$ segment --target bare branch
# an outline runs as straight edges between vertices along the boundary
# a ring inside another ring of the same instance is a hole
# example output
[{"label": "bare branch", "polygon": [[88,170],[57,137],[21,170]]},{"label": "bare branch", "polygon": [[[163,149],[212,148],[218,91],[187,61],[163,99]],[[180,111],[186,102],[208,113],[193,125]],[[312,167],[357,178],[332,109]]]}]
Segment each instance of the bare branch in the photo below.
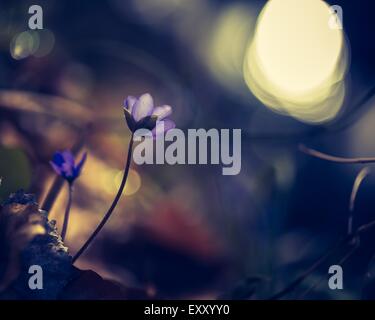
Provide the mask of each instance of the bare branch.
[{"label": "bare branch", "polygon": [[370,169],[369,167],[365,167],[357,175],[352,188],[351,197],[350,195],[349,209],[350,213],[348,221],[348,234],[351,234],[353,229],[353,220],[355,204],[356,199],[358,192],[359,189],[363,181],[370,173]]},{"label": "bare branch", "polygon": [[325,253],[313,264],[304,272],[285,288],[280,291],[269,298],[271,300],[276,300],[281,298],[293,291],[296,287],[304,281],[306,277],[307,277],[313,272],[317,269],[326,261],[340,250],[349,244],[350,245],[354,244],[356,246],[357,240],[358,242],[361,234],[366,232],[370,230],[375,227],[375,219],[367,224],[365,224],[356,229],[352,234],[348,235],[340,241],[334,246]]},{"label": "bare branch", "polygon": [[[344,255],[338,263],[338,265],[343,266],[344,263],[356,252],[360,245],[358,238],[356,238],[353,245],[352,249]],[[299,299],[301,299],[305,298],[308,294],[319,286],[325,278],[326,277],[321,277],[319,280],[312,285],[304,292],[299,297]]]},{"label": "bare branch", "polygon": [[370,173],[370,168],[368,167],[366,167],[362,169],[358,174],[353,185],[352,191],[350,199],[350,203],[349,208],[350,211],[354,211],[356,197],[358,193],[359,188],[361,185],[363,181]]},{"label": "bare branch", "polygon": [[319,158],[325,160],[338,163],[353,164],[359,164],[374,163],[375,161],[375,157],[367,157],[351,158],[347,158],[334,156],[327,154],[321,152],[313,149],[311,149],[302,144],[298,146],[300,150],[301,151],[311,156]]}]

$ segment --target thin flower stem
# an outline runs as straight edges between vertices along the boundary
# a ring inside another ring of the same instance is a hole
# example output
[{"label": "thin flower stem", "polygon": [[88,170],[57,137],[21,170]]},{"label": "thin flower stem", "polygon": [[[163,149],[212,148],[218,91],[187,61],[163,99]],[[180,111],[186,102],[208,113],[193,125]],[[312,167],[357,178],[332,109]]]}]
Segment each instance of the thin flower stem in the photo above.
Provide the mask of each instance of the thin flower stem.
[{"label": "thin flower stem", "polygon": [[133,144],[133,135],[132,133],[129,145],[127,159],[121,184],[117,193],[110,207],[104,217],[100,223],[94,231],[89,238],[81,248],[75,255],[72,260],[72,264],[80,257],[89,246],[104,226],[111,216],[122,194],[125,187],[130,167],[132,154]]},{"label": "thin flower stem", "polygon": [[68,201],[64,217],[64,220],[61,235],[62,241],[66,240],[65,239],[68,227],[70,211],[72,202],[73,187],[72,183],[68,183],[69,194],[68,195]]},{"label": "thin flower stem", "polygon": [[64,183],[64,179],[60,176],[56,176],[41,206],[42,209],[46,211],[48,215],[53,210],[51,210],[59,193],[62,188]]}]

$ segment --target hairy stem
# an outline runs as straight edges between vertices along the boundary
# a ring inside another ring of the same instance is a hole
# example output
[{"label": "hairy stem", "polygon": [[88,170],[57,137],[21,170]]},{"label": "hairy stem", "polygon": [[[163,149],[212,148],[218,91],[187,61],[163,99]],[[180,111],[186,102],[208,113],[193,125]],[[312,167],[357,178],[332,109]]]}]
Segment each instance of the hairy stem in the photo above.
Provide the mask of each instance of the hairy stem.
[{"label": "hairy stem", "polygon": [[110,207],[102,220],[94,231],[89,238],[73,258],[72,262],[74,263],[84,252],[89,246],[98,234],[102,229],[111,216],[115,208],[116,207],[125,187],[130,167],[132,154],[133,144],[133,136],[132,134],[129,144],[127,159],[122,180],[118,191]]}]

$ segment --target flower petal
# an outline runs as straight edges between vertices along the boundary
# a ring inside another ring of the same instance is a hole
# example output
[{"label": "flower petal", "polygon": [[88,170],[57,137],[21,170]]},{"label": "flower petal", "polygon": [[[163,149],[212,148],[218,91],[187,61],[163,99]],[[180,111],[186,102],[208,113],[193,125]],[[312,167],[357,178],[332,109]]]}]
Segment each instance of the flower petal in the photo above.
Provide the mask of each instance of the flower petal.
[{"label": "flower petal", "polygon": [[128,110],[131,114],[134,105],[137,101],[137,98],[133,96],[128,96],[126,100],[124,102],[124,108]]},{"label": "flower petal", "polygon": [[64,160],[67,164],[68,165],[72,167],[74,167],[74,157],[72,153],[69,151],[67,150],[61,153],[61,154]]},{"label": "flower petal", "polygon": [[82,158],[78,164],[74,169],[74,175],[76,179],[80,174],[83,166],[87,158],[87,152],[85,152],[82,157]]},{"label": "flower petal", "polygon": [[72,153],[69,151],[67,150],[61,153],[61,155],[64,160],[62,164],[61,163],[60,168],[62,172],[62,176],[66,178],[70,178],[73,177],[74,171],[74,157]]},{"label": "flower petal", "polygon": [[157,138],[165,132],[169,131],[171,129],[175,128],[176,125],[175,124],[172,120],[168,119],[161,121],[157,121],[155,128],[152,131],[154,138]]},{"label": "flower petal", "polygon": [[55,152],[55,154],[53,155],[52,164],[53,162],[56,166],[60,167],[65,161],[63,157],[61,152]]},{"label": "flower petal", "polygon": [[52,161],[50,161],[50,164],[55,172],[57,173],[55,174],[62,175],[62,173],[61,168]]},{"label": "flower petal", "polygon": [[71,166],[66,162],[65,161],[61,168],[62,174],[62,176],[68,179],[73,177],[74,175],[74,166]]},{"label": "flower petal", "polygon": [[152,115],[154,115],[158,117],[158,120],[162,120],[166,118],[167,117],[172,114],[172,107],[168,105],[164,105],[162,106],[156,107],[153,111]]},{"label": "flower petal", "polygon": [[151,115],[154,108],[153,98],[150,94],[146,93],[139,97],[139,98],[133,106],[132,113],[132,115],[135,121],[138,121],[147,116]]}]

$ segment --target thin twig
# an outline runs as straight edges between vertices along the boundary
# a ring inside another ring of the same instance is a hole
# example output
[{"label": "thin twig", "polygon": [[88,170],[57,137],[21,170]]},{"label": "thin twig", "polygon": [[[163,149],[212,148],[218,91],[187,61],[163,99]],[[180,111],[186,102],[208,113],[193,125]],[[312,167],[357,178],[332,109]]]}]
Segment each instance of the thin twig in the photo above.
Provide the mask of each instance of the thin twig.
[{"label": "thin twig", "polygon": [[304,279],[317,269],[330,257],[339,249],[342,247],[345,242],[346,239],[343,239],[331,248],[318,259],[306,270],[291,283],[288,286],[272,296],[271,296],[269,300],[275,300],[280,299],[280,298],[294,290]]},{"label": "thin twig", "polygon": [[363,181],[370,173],[370,169],[369,167],[365,167],[357,175],[352,188],[349,205],[349,213],[350,211],[348,222],[348,234],[352,234],[353,224],[353,219],[355,204],[356,199],[358,192],[359,189]]},{"label": "thin twig", "polygon": [[279,299],[292,291],[308,276],[323,264],[327,259],[333,255],[340,249],[348,244],[352,243],[352,241],[358,237],[363,233],[368,231],[375,227],[375,220],[370,222],[359,227],[356,231],[349,235],[348,235],[340,241],[335,246],[330,249],[324,254],[309,268],[298,277],[290,284],[284,289],[270,297],[270,300],[274,300]]},{"label": "thin twig", "polygon": [[[357,250],[359,247],[359,241],[360,240],[356,241],[355,240],[353,248],[340,260],[339,259],[338,265],[342,266]],[[313,290],[318,287],[325,278],[323,277],[322,277],[311,286],[303,293],[299,296],[299,299],[303,299],[306,296]]]},{"label": "thin twig", "polygon": [[309,148],[302,144],[300,144],[299,147],[300,151],[312,156],[325,160],[338,163],[353,164],[359,164],[374,163],[375,161],[375,157],[370,157],[350,158],[338,157],[323,153],[319,151]]},{"label": "thin twig", "polygon": [[[352,211],[353,213],[356,198],[359,188],[364,178],[368,175],[370,171],[368,168],[363,168],[357,176],[353,185],[350,201],[350,206],[351,214],[349,218],[348,225],[348,233],[346,237],[342,239],[339,243],[329,250],[324,254],[309,268],[298,277],[289,285],[284,289],[274,295],[269,299],[274,300],[278,299],[294,290],[303,280],[318,268],[330,257],[334,254],[340,249],[348,244],[353,244],[353,240],[358,240],[354,243],[359,246],[360,234],[361,234],[369,230],[375,226],[375,220],[369,223],[362,225],[356,229],[356,231],[352,232],[352,224],[353,218]],[[332,160],[332,156],[325,155],[315,150],[309,149],[303,146],[302,152],[303,151],[313,156],[317,156],[326,160]]]}]

